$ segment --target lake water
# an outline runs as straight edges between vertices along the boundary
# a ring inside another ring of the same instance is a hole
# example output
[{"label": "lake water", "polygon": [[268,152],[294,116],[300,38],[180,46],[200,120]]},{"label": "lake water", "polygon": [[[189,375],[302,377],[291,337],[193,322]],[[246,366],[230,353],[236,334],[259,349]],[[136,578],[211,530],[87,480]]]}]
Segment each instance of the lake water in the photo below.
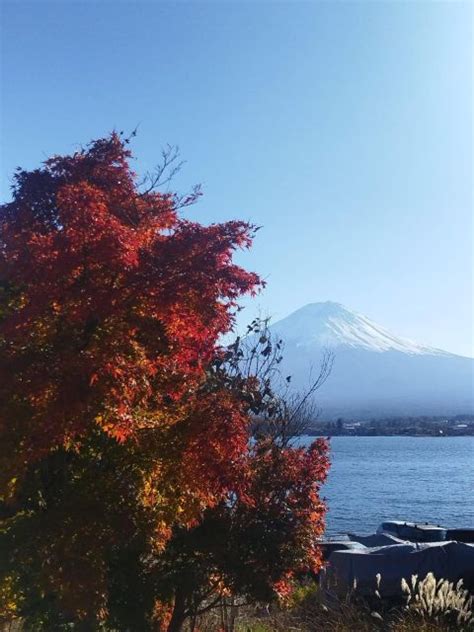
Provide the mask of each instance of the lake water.
[{"label": "lake water", "polygon": [[[327,533],[351,531],[361,533],[372,533],[383,520],[396,519],[409,521],[430,522],[450,527],[474,527],[474,437],[397,437],[332,437],[331,442],[331,468],[327,482],[322,489],[322,495],[326,498],[329,508],[327,519]],[[311,441],[311,437],[303,437],[299,440],[305,444]]]}]

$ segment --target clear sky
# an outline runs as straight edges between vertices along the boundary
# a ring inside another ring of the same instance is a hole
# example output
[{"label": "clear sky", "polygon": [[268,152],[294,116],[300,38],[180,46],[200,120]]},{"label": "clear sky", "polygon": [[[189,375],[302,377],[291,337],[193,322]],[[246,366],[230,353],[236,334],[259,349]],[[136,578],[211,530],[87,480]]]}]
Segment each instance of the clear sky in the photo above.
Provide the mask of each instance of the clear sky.
[{"label": "clear sky", "polygon": [[263,226],[250,253],[239,255],[239,261],[267,279],[267,289],[244,309],[241,325],[259,310],[278,319],[309,302],[333,299],[361,312],[404,336],[465,355],[474,355],[473,268],[472,4],[468,2],[187,2],[9,2],[2,0],[1,198],[9,198],[9,180],[16,165],[31,168],[52,153],[72,152],[80,144],[115,129],[129,131],[141,124],[134,147],[138,172],[153,166],[164,143],[178,144],[187,163],[175,183],[180,189],[200,181],[206,196],[188,215],[206,223],[241,217]]}]

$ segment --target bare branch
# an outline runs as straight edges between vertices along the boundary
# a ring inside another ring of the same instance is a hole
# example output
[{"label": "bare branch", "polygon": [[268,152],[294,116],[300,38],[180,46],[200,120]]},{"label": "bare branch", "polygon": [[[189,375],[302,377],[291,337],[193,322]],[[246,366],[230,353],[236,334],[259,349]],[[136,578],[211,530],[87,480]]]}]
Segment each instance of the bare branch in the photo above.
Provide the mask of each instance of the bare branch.
[{"label": "bare branch", "polygon": [[254,415],[254,433],[273,437],[274,441],[283,446],[288,444],[294,437],[303,434],[319,415],[319,411],[314,400],[315,395],[329,377],[334,363],[334,354],[328,350],[324,350],[318,373],[314,378],[311,368],[309,387],[303,392],[290,393],[291,376],[283,377],[280,367],[283,355],[283,342],[271,334],[269,327],[269,319],[261,319],[257,318],[248,326],[246,335],[243,339],[238,338],[227,349],[225,371],[238,385],[252,378],[258,379],[259,389],[253,393],[253,399],[250,403],[250,408]]},{"label": "bare branch", "polygon": [[168,145],[161,150],[162,162],[158,164],[153,172],[147,172],[142,180],[139,184],[139,188],[146,187],[140,194],[145,196],[169,183],[180,170],[185,161],[179,161],[179,146]]},{"label": "bare branch", "polygon": [[[179,160],[179,146],[168,145],[161,151],[162,161],[156,167],[154,171],[145,173],[143,179],[139,182],[138,187],[141,191],[140,196],[144,197],[169,184],[181,169],[185,162]],[[202,189],[200,184],[196,184],[187,192],[182,194],[166,192],[172,199],[173,206],[176,210],[193,205],[202,195]],[[132,136],[136,133],[136,129],[132,134]]]}]

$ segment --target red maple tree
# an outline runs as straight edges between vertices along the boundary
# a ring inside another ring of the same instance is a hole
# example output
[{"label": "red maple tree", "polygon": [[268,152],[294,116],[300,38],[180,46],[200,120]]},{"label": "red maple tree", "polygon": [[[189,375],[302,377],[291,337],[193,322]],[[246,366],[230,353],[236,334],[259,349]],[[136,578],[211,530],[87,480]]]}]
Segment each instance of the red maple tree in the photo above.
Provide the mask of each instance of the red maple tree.
[{"label": "red maple tree", "polygon": [[[262,284],[258,276],[233,263],[234,250],[251,246],[254,227],[240,220],[208,226],[182,219],[179,209],[197,200],[198,190],[185,197],[160,192],[156,186],[141,187],[131,169],[128,140],[115,133],[70,156],[54,156],[35,171],[16,171],[12,200],[0,208],[0,541],[0,597],[4,598],[3,612],[28,613],[34,629],[59,629],[63,622],[75,622],[90,630],[114,611],[127,611],[110,586],[121,585],[117,577],[132,576],[131,558],[142,590],[137,600],[144,599],[142,618],[128,629],[153,629],[163,598],[149,579],[180,529],[191,533],[205,521],[206,512],[228,507],[231,499],[238,499],[239,516],[272,513],[268,500],[280,489],[280,509],[302,535],[298,540],[298,563],[319,564],[312,536],[322,531],[324,511],[313,479],[323,480],[327,466],[323,445],[313,452],[269,449],[257,458],[251,440],[252,403],[262,387],[255,375],[228,381],[222,368],[218,380],[212,366],[223,366],[219,337],[231,330],[240,296],[255,292]],[[271,586],[291,572],[291,555],[266,578]],[[228,578],[240,575],[219,565],[215,571]],[[113,581],[111,575],[116,567],[121,569]],[[246,586],[235,580],[236,590]],[[129,565],[123,574],[122,559]]]}]

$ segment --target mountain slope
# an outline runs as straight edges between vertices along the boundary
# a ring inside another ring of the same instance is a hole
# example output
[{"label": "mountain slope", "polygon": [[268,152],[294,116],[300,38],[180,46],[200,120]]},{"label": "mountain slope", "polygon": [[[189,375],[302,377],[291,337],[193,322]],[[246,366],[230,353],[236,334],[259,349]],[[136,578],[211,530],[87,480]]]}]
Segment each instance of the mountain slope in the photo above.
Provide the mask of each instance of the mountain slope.
[{"label": "mountain slope", "polygon": [[322,417],[330,418],[341,415],[357,417],[388,415],[456,414],[474,412],[473,378],[474,374],[474,360],[422,345],[395,335],[369,319],[337,303],[327,302],[307,305],[270,327],[271,332],[285,342],[283,371],[293,376],[293,385],[300,390],[308,386],[310,370],[317,372],[323,351],[328,348],[334,355],[334,365],[331,375],[317,395],[317,401],[322,410]]}]

